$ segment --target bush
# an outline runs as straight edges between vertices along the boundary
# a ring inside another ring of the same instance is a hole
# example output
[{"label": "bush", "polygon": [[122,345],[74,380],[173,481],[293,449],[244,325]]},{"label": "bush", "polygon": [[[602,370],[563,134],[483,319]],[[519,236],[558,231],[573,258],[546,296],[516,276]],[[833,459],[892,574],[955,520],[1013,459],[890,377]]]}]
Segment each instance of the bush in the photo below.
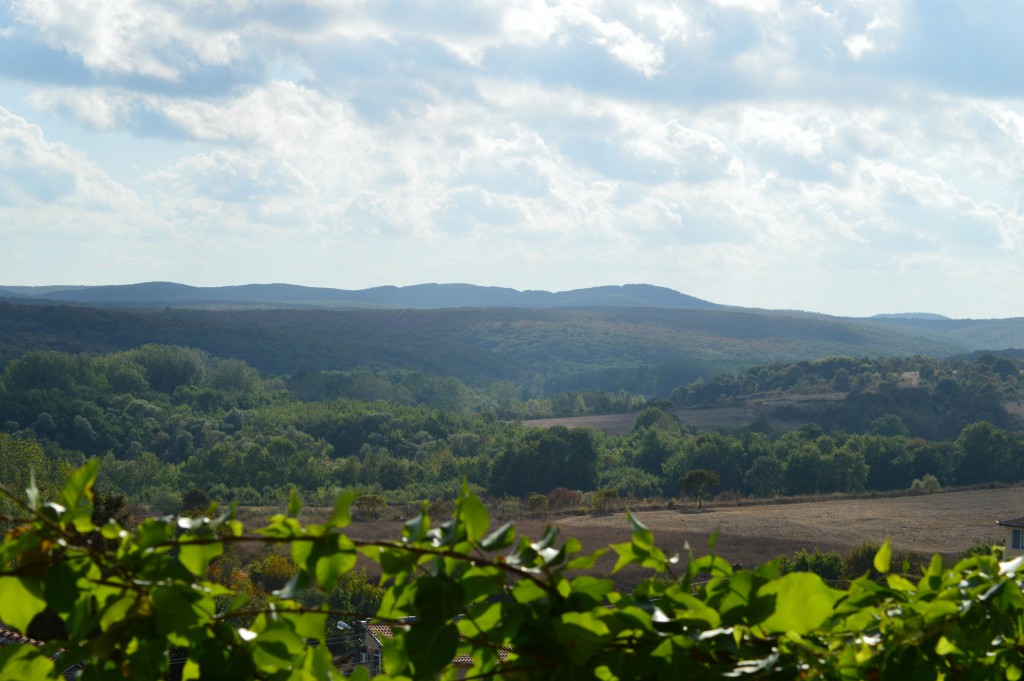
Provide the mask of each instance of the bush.
[{"label": "bush", "polygon": [[552,510],[563,510],[579,508],[583,502],[583,496],[580,492],[568,489],[564,487],[556,487],[548,493],[548,507]]},{"label": "bush", "polygon": [[280,551],[272,549],[265,552],[249,566],[249,576],[257,586],[267,592],[282,589],[296,572],[297,568],[288,556]]},{"label": "bush", "polygon": [[616,489],[607,488],[609,489],[603,489],[593,493],[591,506],[593,511],[598,512],[610,512],[619,504],[619,495]]},{"label": "bush", "polygon": [[783,573],[794,572],[811,572],[828,581],[841,581],[847,578],[846,566],[841,556],[835,552],[822,552],[815,548],[809,554],[804,548],[794,555],[792,561],[783,557],[782,568]]},{"label": "bush", "polygon": [[173,491],[167,488],[159,488],[152,491],[149,500],[149,507],[152,514],[160,516],[168,515],[177,513],[182,507],[182,499],[180,495]]},{"label": "bush", "polygon": [[375,494],[361,494],[355,500],[353,505],[363,519],[376,520],[383,518],[388,509],[388,504],[386,500],[383,496]]},{"label": "bush", "polygon": [[931,474],[926,474],[920,479],[915,479],[910,487],[911,491],[918,493],[932,493],[941,490],[941,486],[937,478]]},{"label": "bush", "polygon": [[182,512],[189,515],[204,513],[214,502],[213,498],[205,491],[197,487],[193,487],[181,498],[181,504]]},{"label": "bush", "polygon": [[532,494],[528,501],[528,510],[531,516],[536,517],[546,517],[548,509],[548,497],[542,494]]},{"label": "bush", "polygon": [[873,580],[879,579],[880,575],[874,568],[873,564],[874,558],[881,545],[876,542],[865,541],[850,552],[845,559],[846,574],[852,578],[856,578],[866,574]]}]

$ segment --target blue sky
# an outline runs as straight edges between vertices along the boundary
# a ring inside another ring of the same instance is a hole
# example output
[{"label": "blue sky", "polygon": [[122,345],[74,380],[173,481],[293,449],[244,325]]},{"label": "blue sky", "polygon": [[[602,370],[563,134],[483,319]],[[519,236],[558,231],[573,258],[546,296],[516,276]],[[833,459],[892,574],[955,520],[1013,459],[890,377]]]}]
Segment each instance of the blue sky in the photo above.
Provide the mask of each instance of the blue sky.
[{"label": "blue sky", "polygon": [[706,2],[469,2],[319,0],[1,0],[0,5],[0,284],[97,284],[165,280],[200,285],[282,282],[343,288],[450,281],[556,291],[605,284],[652,283],[725,304],[857,315],[918,310],[974,318],[1024,316],[1024,72],[1024,4],[977,0],[969,2],[710,0]]}]

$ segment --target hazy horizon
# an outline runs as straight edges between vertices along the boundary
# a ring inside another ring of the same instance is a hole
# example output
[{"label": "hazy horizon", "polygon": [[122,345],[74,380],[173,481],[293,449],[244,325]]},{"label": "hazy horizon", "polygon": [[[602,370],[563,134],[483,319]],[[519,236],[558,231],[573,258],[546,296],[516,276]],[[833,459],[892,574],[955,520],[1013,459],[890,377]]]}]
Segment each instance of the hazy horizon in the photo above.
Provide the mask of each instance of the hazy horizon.
[{"label": "hazy horizon", "polygon": [[7,285],[98,285],[164,281],[210,286],[273,282],[343,289],[442,282],[554,291],[644,282],[724,305],[819,312],[844,316],[923,312],[958,318],[1024,317],[1024,77],[1020,73],[1024,47],[1015,35],[1024,7],[987,1],[926,4],[855,0],[816,3],[763,0],[622,4],[597,1],[332,3],[315,0],[164,3],[147,0],[14,0],[0,5],[0,270]]}]

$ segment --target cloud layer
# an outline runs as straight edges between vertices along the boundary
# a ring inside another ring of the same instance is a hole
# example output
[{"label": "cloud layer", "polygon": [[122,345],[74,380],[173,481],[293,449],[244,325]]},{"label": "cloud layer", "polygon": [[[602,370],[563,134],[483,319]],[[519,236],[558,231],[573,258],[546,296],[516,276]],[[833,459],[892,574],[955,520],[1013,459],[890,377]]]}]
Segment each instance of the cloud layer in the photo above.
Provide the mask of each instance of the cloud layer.
[{"label": "cloud layer", "polygon": [[1011,34],[1024,10],[1004,3],[823,2],[739,0],[694,3],[528,2],[336,2],[74,0],[15,0],[0,10],[0,252],[8,283],[107,283],[159,279],[208,284],[279,281],[350,288],[446,280],[556,290],[608,283],[650,282],[723,303],[852,314],[920,310],[975,317],[1024,315],[1024,223],[1020,195],[1024,182],[1024,46]]}]

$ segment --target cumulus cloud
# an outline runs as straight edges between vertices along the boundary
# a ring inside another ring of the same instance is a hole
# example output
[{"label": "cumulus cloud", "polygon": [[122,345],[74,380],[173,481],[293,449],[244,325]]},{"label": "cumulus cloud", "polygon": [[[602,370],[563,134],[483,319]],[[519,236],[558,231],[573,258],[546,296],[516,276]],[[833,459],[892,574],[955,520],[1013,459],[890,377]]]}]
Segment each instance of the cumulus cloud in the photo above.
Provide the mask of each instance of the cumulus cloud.
[{"label": "cumulus cloud", "polygon": [[133,200],[131,193],[115,183],[103,172],[64,144],[46,141],[40,128],[0,107],[0,202],[9,206],[63,205],[77,207],[87,210],[118,210]]},{"label": "cumulus cloud", "polygon": [[[722,302],[827,309],[826,295],[841,301],[858,278],[883,282],[910,302],[919,301],[912,281],[1001,274],[1024,287],[1020,178],[1024,176],[1024,90],[1014,68],[1024,56],[1013,31],[1024,10],[987,1],[923,7],[904,0],[645,2],[626,4],[597,0],[441,3],[298,0],[164,3],[145,0],[16,0],[0,11],[0,75],[24,83],[41,124],[62,120],[62,145],[24,118],[0,118],[0,201],[19,210],[21,224],[39,224],[47,210],[83,211],[83,221],[102,231],[133,222],[152,226],[202,271],[217,271],[216,261],[230,251],[232,278],[249,281],[272,265],[275,252],[308,260],[301,283],[353,286],[455,278],[494,284],[562,288],[610,282],[651,281]],[[165,158],[137,172],[124,166],[158,146]],[[864,313],[878,311],[867,298],[844,309]],[[365,281],[367,262],[386,262],[371,275],[393,279]],[[943,281],[936,289],[961,300]],[[351,278],[338,280],[339,261]]]},{"label": "cumulus cloud", "polygon": [[24,26],[35,30],[38,36],[49,46],[79,58],[89,69],[136,74],[177,81],[183,70],[191,70],[202,65],[221,66],[231,62],[240,52],[239,36],[231,30],[207,30],[190,23],[187,3],[179,6],[178,11],[164,5],[140,0],[100,0],[84,3],[71,0],[14,0],[13,16]]}]

